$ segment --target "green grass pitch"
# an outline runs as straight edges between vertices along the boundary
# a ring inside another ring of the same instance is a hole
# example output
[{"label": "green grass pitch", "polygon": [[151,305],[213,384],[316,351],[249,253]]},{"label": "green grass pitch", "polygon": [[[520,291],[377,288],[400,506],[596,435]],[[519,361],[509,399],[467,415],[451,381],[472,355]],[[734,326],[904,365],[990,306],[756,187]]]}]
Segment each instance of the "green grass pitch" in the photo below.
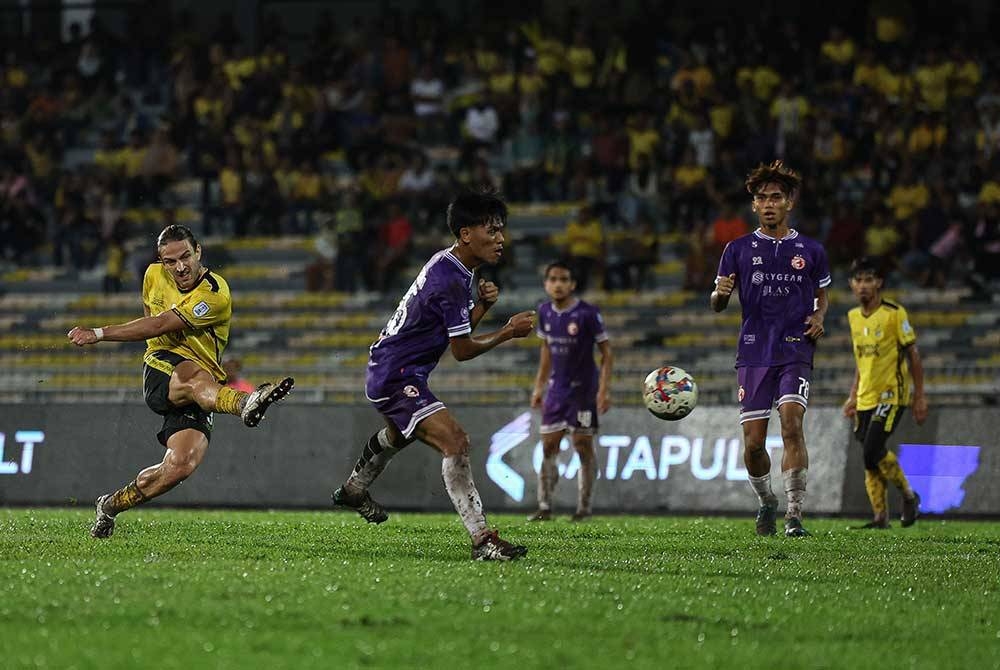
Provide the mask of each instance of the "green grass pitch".
[{"label": "green grass pitch", "polygon": [[336,512],[270,512],[144,509],[122,514],[114,537],[99,542],[88,537],[91,510],[0,509],[0,668],[180,668],[337,668],[623,668],[1000,668],[1000,523],[923,520],[910,530],[848,531],[849,519],[811,519],[811,539],[755,538],[752,518],[600,517],[576,526],[563,518],[540,526],[512,516],[491,516],[504,536],[530,546],[527,559],[509,564],[471,562],[467,537],[455,515],[395,513],[383,526],[369,526],[352,514]]}]

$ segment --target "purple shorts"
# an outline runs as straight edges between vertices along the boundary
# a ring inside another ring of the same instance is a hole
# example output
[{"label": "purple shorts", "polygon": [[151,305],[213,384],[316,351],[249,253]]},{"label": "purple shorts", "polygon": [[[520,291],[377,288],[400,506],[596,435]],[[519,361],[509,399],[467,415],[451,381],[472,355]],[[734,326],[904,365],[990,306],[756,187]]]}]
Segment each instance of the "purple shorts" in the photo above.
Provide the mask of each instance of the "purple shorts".
[{"label": "purple shorts", "polygon": [[788,402],[795,402],[807,408],[812,369],[810,365],[802,363],[790,363],[781,366],[773,367],[741,367],[737,369],[738,383],[738,399],[740,407],[740,423],[769,418],[773,406],[780,406]]},{"label": "purple shorts", "polygon": [[579,393],[574,390],[568,393],[555,392],[550,388],[543,405],[543,412],[540,430],[542,434],[552,433],[567,430],[572,433],[584,435],[593,435],[598,427],[598,414],[596,404],[596,392]]},{"label": "purple shorts", "polygon": [[377,389],[366,389],[366,396],[379,413],[391,420],[405,438],[410,438],[420,421],[437,412],[446,409],[445,405],[434,396],[424,379],[411,378],[390,386]]}]

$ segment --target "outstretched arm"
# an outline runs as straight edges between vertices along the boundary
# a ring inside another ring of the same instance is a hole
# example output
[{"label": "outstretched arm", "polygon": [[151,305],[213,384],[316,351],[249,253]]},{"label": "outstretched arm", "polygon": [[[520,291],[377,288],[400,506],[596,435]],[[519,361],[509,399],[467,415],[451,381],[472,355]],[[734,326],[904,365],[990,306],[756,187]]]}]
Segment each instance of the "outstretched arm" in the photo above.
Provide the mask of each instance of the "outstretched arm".
[{"label": "outstretched arm", "polygon": [[464,335],[450,338],[450,348],[456,360],[463,361],[472,359],[490,350],[500,344],[510,339],[524,337],[534,329],[534,311],[526,311],[514,315],[503,328],[481,336]]},{"label": "outstretched arm", "polygon": [[183,320],[173,310],[167,310],[155,316],[147,316],[122,324],[112,325],[101,328],[74,327],[68,334],[70,341],[78,346],[83,346],[96,343],[102,340],[125,342],[130,341],[141,341],[162,335],[166,333],[180,331],[187,327]]}]

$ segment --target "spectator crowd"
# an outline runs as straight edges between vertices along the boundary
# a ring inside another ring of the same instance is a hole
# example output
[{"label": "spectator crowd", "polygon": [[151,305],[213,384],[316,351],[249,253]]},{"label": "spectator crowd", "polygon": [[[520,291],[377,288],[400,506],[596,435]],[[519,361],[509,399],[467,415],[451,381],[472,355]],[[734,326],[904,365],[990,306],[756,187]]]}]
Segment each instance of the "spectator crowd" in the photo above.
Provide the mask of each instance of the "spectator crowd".
[{"label": "spectator crowd", "polygon": [[563,231],[549,240],[574,259],[583,285],[601,283],[608,288],[646,288],[659,257],[658,241],[673,240],[685,259],[687,286],[700,289],[710,284],[721,248],[754,226],[741,185],[749,167],[781,157],[806,177],[795,226],[824,241],[835,268],[862,252],[880,258],[886,272],[928,288],[967,282],[985,290],[1000,277],[1000,51],[987,30],[951,13],[945,21],[906,3],[861,3],[857,22],[822,25],[765,11],[702,22],[680,20],[652,2],[631,16],[589,5],[548,13],[453,18],[426,4],[411,12],[388,9],[379,17],[345,19],[321,10],[311,39],[293,41],[274,12],[261,18],[252,46],[226,13],[213,25],[199,26],[194,15],[136,11],[120,36],[95,19],[52,39],[4,40],[0,89],[0,264],[68,266],[84,272],[107,264],[106,290],[120,288],[131,238],[189,213],[204,234],[235,236],[311,235],[320,260],[306,278],[312,288],[384,290],[405,266],[416,237],[441,234],[444,205],[461,186],[493,185],[514,203],[574,203]]}]

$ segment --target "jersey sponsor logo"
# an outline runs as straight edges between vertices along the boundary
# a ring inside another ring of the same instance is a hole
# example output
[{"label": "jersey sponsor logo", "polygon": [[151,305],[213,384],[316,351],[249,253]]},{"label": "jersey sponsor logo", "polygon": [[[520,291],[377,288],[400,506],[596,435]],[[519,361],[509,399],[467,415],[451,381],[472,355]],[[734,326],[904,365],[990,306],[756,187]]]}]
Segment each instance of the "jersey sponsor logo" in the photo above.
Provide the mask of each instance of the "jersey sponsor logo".
[{"label": "jersey sponsor logo", "polygon": [[795,255],[791,260],[791,266],[795,269],[800,270],[805,268],[806,262],[804,258],[799,255]]},{"label": "jersey sponsor logo", "polygon": [[759,271],[755,271],[751,276],[751,280],[754,285],[760,285],[764,280],[764,273]]},{"label": "jersey sponsor logo", "polygon": [[201,301],[192,307],[192,312],[196,317],[200,318],[206,316],[210,311],[210,307],[205,301]]},{"label": "jersey sponsor logo", "polygon": [[763,287],[761,294],[763,296],[789,296],[791,293],[791,289],[787,286],[773,286],[769,285]]},{"label": "jersey sponsor logo", "polygon": [[743,344],[755,344],[756,338],[756,334],[743,334]]},{"label": "jersey sponsor logo", "polygon": [[411,385],[406,385],[403,390],[404,395],[408,397],[414,398],[419,396],[419,390],[415,386]]},{"label": "jersey sponsor logo", "polygon": [[569,335],[574,336],[578,333],[578,326],[576,322],[570,322],[567,327],[567,331]]}]

